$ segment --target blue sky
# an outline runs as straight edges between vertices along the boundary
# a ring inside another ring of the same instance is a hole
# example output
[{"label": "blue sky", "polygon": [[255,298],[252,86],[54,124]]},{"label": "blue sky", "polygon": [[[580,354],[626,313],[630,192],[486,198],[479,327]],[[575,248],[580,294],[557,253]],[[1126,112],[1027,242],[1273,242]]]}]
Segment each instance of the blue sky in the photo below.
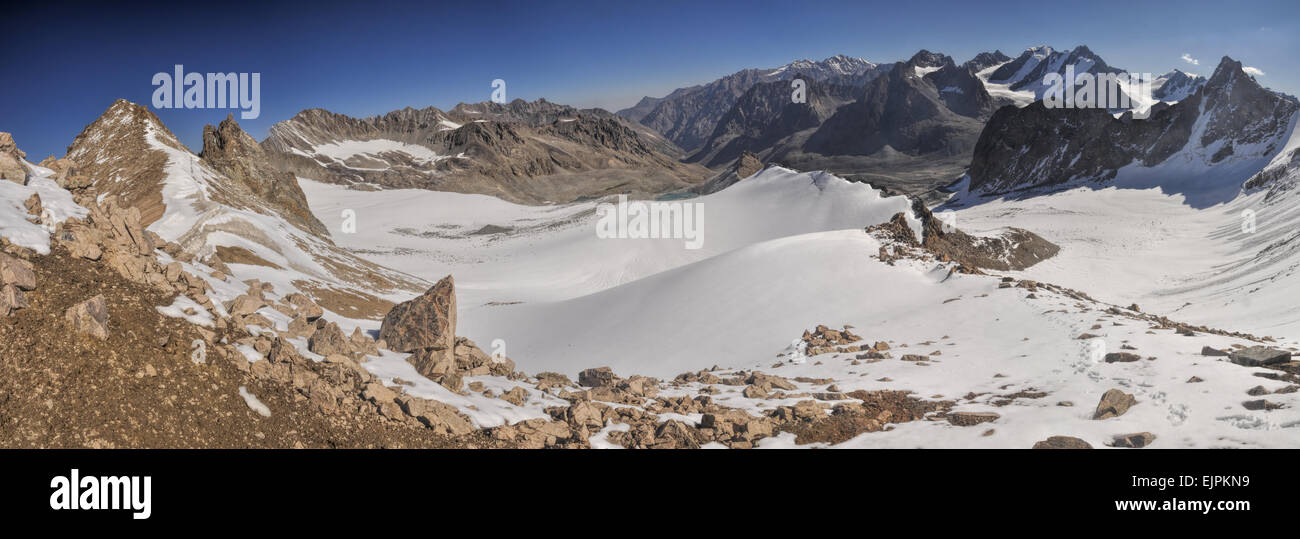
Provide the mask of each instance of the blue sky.
[{"label": "blue sky", "polygon": [[[95,4],[51,6],[39,1],[13,7],[0,38],[0,64],[6,68],[0,87],[0,131],[10,131],[32,160],[63,153],[74,137],[118,97],[148,105],[154,88],[152,76],[182,63],[189,72],[261,72],[261,117],[240,123],[260,140],[270,126],[306,108],[319,107],[355,116],[367,116],[405,107],[450,106],[490,99],[492,79],[505,79],[509,98],[537,99],[614,110],[634,104],[642,95],[660,96],[678,87],[702,83],[746,67],[775,67],[795,59],[847,54],[882,63],[903,60],[922,48],[949,54],[961,63],[980,51],[999,49],[1013,56],[1028,46],[1045,44],[1064,49],[1084,43],[1112,65],[1133,71],[1160,73],[1176,68],[1207,75],[1225,54],[1263,71],[1262,84],[1293,94],[1300,93],[1300,2],[1289,0],[1250,2],[1056,2],[984,1],[870,2],[765,1],[731,2],[390,2],[372,0],[361,3],[263,3],[207,2],[189,8],[170,3],[113,8]],[[199,150],[202,125],[221,121],[230,110],[179,110],[155,111],[185,143]],[[1200,62],[1194,66],[1180,59],[1185,53]]]}]

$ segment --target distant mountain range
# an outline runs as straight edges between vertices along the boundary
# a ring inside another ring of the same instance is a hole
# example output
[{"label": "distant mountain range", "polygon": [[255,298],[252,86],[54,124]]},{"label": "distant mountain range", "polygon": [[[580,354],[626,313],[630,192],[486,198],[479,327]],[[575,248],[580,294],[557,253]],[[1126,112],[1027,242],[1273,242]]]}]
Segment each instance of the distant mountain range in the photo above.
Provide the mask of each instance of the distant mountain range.
[{"label": "distant mountain range", "polygon": [[[992,194],[1083,181],[1102,181],[1116,178],[1126,166],[1138,173],[1166,166],[1178,167],[1170,182],[1193,177],[1211,168],[1249,161],[1267,161],[1281,149],[1300,105],[1295,99],[1268,90],[1243,71],[1241,63],[1224,56],[1212,76],[1197,85],[1191,94],[1175,104],[1156,104],[1149,119],[1135,122],[1129,113],[1117,118],[1103,109],[1048,109],[1040,101],[1024,108],[1008,107],[998,110],[989,121],[980,138],[970,168],[970,190]],[[1175,75],[1168,80],[1187,88],[1189,79]],[[1240,184],[1227,186],[1235,192]]]},{"label": "distant mountain range", "polygon": [[300,177],[341,184],[357,183],[390,188],[417,188],[493,195],[506,200],[531,204],[569,201],[618,193],[645,196],[692,186],[713,174],[702,166],[678,162],[682,150],[647,128],[600,109],[579,109],[542,100],[527,102],[461,104],[446,112],[435,108],[397,110],[381,116],[359,119],[319,109],[309,109],[271,127],[269,136],[262,144],[278,167]]},{"label": "distant mountain range", "polygon": [[653,129],[687,151],[697,150],[705,144],[720,120],[754,84],[788,80],[802,76],[818,81],[847,84],[869,80],[877,69],[877,65],[863,59],[839,55],[820,61],[802,60],[771,69],[745,69],[703,85],[678,89],[663,98],[645,98],[634,107],[618,111],[618,115],[637,121]]},{"label": "distant mountain range", "polygon": [[[1014,58],[999,51],[983,52],[960,65],[944,54],[922,50],[905,62],[880,64],[840,55],[820,61],[803,60],[772,69],[746,69],[702,85],[678,89],[663,97],[645,97],[636,105],[616,113],[650,128],[686,151],[683,161],[722,170],[742,155],[803,170],[822,169],[913,193],[922,193],[961,174],[971,165],[977,141],[996,110],[1008,105],[1025,106],[1042,99],[1049,86],[1047,77],[1066,73],[1125,74],[1125,70],[1112,66],[1085,45],[1064,51],[1041,45],[1027,49]],[[1207,83],[1207,78],[1175,70],[1150,80],[1147,88],[1126,84],[1119,91],[1130,99],[1132,109],[1146,112],[1188,99]],[[807,85],[807,103],[793,103],[791,79],[803,79]],[[1105,111],[1119,116],[1123,109]]]}]

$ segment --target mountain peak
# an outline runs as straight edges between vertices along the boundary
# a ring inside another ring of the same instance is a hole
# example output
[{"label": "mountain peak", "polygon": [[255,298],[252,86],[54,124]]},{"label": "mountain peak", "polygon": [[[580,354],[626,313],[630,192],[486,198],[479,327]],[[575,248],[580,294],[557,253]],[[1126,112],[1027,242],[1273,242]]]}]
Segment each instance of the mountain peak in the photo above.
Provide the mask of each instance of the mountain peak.
[{"label": "mountain peak", "polygon": [[255,139],[244,131],[231,114],[217,126],[206,125],[203,130],[203,145],[199,156],[206,159],[210,159],[218,156],[228,157],[260,155],[264,152]]},{"label": "mountain peak", "polygon": [[1245,75],[1242,63],[1231,58],[1225,55],[1217,66],[1213,74],[1210,78],[1210,82],[1229,80],[1239,74]]},{"label": "mountain peak", "polygon": [[102,152],[106,146],[113,145],[143,143],[146,135],[151,131],[155,133],[159,142],[183,151],[189,151],[148,107],[120,98],[114,101],[95,121],[86,126],[67,149],[67,157],[77,162],[96,159],[90,155]]},{"label": "mountain peak", "polygon": [[922,49],[912,56],[905,64],[914,67],[940,67],[952,63],[952,59],[945,55]]}]

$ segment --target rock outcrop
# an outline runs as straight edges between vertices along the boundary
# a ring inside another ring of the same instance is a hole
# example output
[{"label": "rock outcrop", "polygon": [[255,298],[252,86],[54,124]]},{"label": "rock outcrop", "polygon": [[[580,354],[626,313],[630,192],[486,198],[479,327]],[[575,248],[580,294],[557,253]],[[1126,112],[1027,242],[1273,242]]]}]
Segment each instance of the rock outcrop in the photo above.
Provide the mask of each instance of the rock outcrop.
[{"label": "rock outcrop", "polygon": [[203,145],[200,157],[217,171],[242,184],[262,202],[280,209],[279,214],[296,226],[320,236],[329,236],[326,228],[311,212],[304,194],[294,176],[273,166],[268,155],[254,138],[242,130],[231,114],[216,127],[210,125],[204,126]]},{"label": "rock outcrop", "polygon": [[24,162],[26,154],[17,148],[16,144],[11,134],[6,132],[0,132],[0,180],[5,180],[24,185],[28,182],[31,172]]},{"label": "rock outcrop", "polygon": [[401,352],[414,352],[431,349],[451,352],[455,341],[456,313],[456,302],[453,277],[448,275],[433,286],[421,296],[394,306],[383,319],[378,338],[386,342],[390,350]]}]

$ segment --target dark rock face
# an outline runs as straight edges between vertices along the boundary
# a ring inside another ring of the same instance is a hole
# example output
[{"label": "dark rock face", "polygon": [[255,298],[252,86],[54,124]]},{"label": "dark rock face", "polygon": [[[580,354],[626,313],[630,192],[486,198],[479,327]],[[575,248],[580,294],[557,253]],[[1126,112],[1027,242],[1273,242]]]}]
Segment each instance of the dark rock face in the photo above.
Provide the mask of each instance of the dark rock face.
[{"label": "dark rock face", "polygon": [[[708,139],[688,160],[714,167],[725,166],[743,152],[751,152],[763,161],[801,170],[822,169],[850,178],[856,175],[874,183],[904,178],[957,176],[965,169],[985,119],[991,115],[999,102],[988,93],[973,64],[958,65],[947,55],[921,50],[906,62],[876,66],[860,75],[825,77],[787,70],[779,81],[755,82],[718,121]],[[800,78],[808,84],[807,104],[792,104],[789,78]],[[989,53],[981,57],[983,61],[1002,60],[1002,56]]]},{"label": "dark rock face", "polygon": [[1008,62],[1013,59],[998,50],[991,52],[982,52],[978,54],[973,58],[962,65],[962,67],[971,69],[976,72],[981,71],[990,67]]},{"label": "dark rock face", "polygon": [[[914,66],[900,63],[888,72],[871,82],[857,101],[841,107],[808,138],[802,149],[806,152],[824,155],[870,155],[886,150],[911,155],[927,154],[956,155],[969,151],[981,126],[978,120],[957,114],[948,109],[933,84],[917,76]],[[927,57],[919,61],[933,61]]]},{"label": "dark rock face", "polygon": [[[799,75],[807,77],[805,81],[814,80],[837,85],[861,85],[870,79],[878,66],[864,60],[840,55],[817,62],[801,60],[776,69],[746,69],[721,78],[707,84],[676,90],[658,101],[652,109],[640,118],[641,123],[653,129],[682,148],[693,152],[701,148],[708,140],[721,120],[751,87],[759,83],[789,80]],[[632,116],[640,113],[627,108],[619,115]],[[632,109],[643,107],[645,100]]]},{"label": "dark rock face", "polygon": [[641,119],[641,123],[660,133],[669,140],[689,151],[702,146],[721,118],[750,87],[761,80],[760,70],[745,70],[705,85],[678,90],[667,96],[651,111]]},{"label": "dark rock face", "polygon": [[615,112],[617,115],[638,123],[658,105],[665,98],[657,98],[645,96],[637,104],[632,107]]},{"label": "dark rock face", "polygon": [[216,170],[245,186],[262,201],[281,210],[279,214],[292,224],[322,237],[328,237],[327,229],[310,211],[305,195],[294,176],[273,166],[267,154],[255,139],[242,130],[232,116],[230,115],[216,127],[205,125],[203,136],[203,148],[199,156]]},{"label": "dark rock face", "polygon": [[817,128],[841,106],[853,100],[856,92],[852,87],[819,82],[810,78],[801,78],[805,81],[806,103],[795,103],[792,98],[794,89],[790,81],[759,82],[746,91],[718,122],[711,135],[700,150],[686,160],[716,167],[733,161],[745,152],[761,152],[776,145],[784,139],[800,131]]},{"label": "dark rock face", "polygon": [[925,77],[939,90],[940,97],[948,109],[960,115],[979,119],[986,118],[994,111],[994,99],[987,91],[984,84],[976,75],[977,69],[969,65],[960,67],[949,64]]},{"label": "dark rock face", "polygon": [[[1232,156],[1236,146],[1266,143],[1265,156],[1279,150],[1280,139],[1300,105],[1263,88],[1242,71],[1240,63],[1225,57],[1207,83],[1190,97],[1171,106],[1154,108],[1148,120],[1134,120],[1129,113],[1116,119],[1103,109],[1048,108],[1040,101],[1022,109],[1007,106],[994,113],[977,141],[970,170],[971,190],[992,194],[1065,183],[1074,180],[1104,181],[1114,178],[1118,169],[1132,163],[1147,167],[1158,165],[1179,151],[1215,149],[1207,158],[1207,167]],[[1206,127],[1199,138],[1192,137],[1198,123]]]},{"label": "dark rock face", "polygon": [[379,334],[379,339],[385,341],[390,350],[401,352],[414,352],[426,349],[445,350],[450,355],[455,344],[456,304],[453,278],[449,275],[441,280],[421,296],[397,305],[384,317]]}]

